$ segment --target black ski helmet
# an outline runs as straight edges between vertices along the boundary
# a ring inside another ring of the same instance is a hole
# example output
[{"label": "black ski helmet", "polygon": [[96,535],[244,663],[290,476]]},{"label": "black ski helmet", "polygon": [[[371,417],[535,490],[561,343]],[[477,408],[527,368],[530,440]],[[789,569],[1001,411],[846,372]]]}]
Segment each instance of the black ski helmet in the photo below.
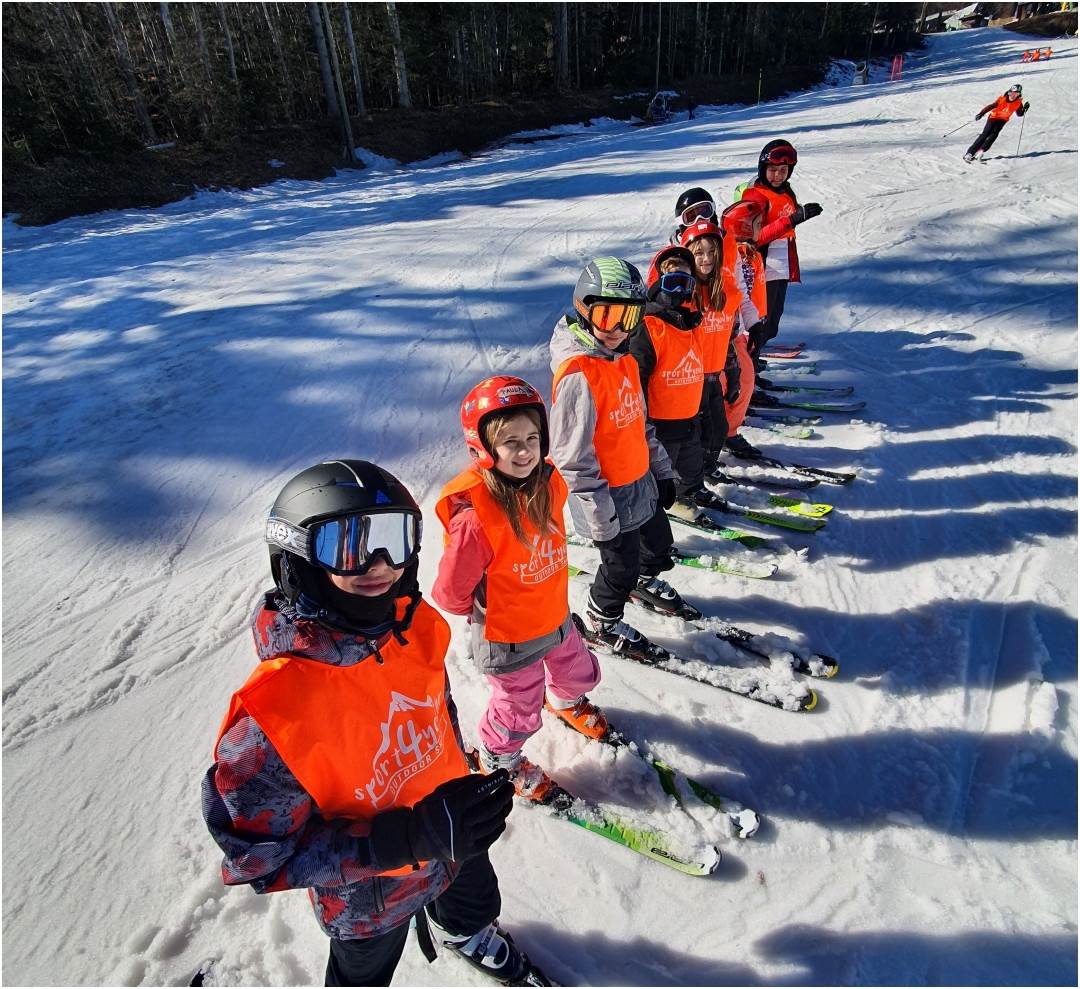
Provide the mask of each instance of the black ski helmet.
[{"label": "black ski helmet", "polygon": [[[416,551],[419,551],[422,513],[408,489],[389,472],[368,461],[349,459],[341,459],[318,464],[301,472],[288,481],[277,496],[266,523],[265,540],[269,544],[271,569],[276,585],[292,604],[301,593],[323,605],[328,583],[325,570],[307,559],[307,547],[296,542],[313,523],[354,513],[406,512],[417,517]],[[414,585],[418,560],[414,553],[399,584],[404,591]]]},{"label": "black ski helmet", "polygon": [[676,217],[681,218],[683,212],[690,206],[705,202],[713,203],[715,208],[715,202],[711,194],[706,190],[700,187],[693,187],[683,192],[676,201],[675,212]]},{"label": "black ski helmet", "polygon": [[792,160],[782,162],[789,165],[788,181],[790,179],[797,162],[797,153],[793,145],[785,139],[776,139],[766,144],[759,155],[758,172],[758,180],[766,184],[765,171],[767,166],[774,163],[772,159],[774,155],[779,154]]}]

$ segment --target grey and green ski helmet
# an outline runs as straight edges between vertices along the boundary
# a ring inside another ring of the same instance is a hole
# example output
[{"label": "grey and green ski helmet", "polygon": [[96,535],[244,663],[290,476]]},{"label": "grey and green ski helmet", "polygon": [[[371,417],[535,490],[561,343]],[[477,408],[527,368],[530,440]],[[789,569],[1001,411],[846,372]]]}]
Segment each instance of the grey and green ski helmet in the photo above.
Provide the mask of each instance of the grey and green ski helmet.
[{"label": "grey and green ski helmet", "polygon": [[646,302],[646,285],[638,269],[632,264],[620,258],[606,256],[592,259],[580,275],[574,290],[574,303],[579,312],[587,312],[589,305],[601,300],[639,302]]},{"label": "grey and green ski helmet", "polygon": [[1023,87],[1020,83],[1016,83],[1009,87],[1009,91],[1015,91],[1018,95],[1022,95],[1023,91]]}]

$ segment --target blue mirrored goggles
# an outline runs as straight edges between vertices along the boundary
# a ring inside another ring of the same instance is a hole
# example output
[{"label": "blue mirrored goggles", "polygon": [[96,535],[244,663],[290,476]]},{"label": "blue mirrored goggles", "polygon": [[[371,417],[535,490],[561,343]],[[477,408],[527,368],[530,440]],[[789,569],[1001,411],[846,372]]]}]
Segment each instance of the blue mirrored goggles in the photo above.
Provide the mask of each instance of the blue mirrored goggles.
[{"label": "blue mirrored goggles", "polygon": [[660,290],[670,296],[688,296],[693,293],[696,283],[695,277],[691,273],[680,271],[674,271],[659,276],[659,282]]},{"label": "blue mirrored goggles", "polygon": [[408,511],[391,510],[379,512],[349,514],[318,521],[307,527],[299,527],[281,519],[270,517],[266,523],[265,539],[336,575],[346,576],[364,574],[376,559],[381,558],[392,567],[400,568],[411,562],[418,554],[422,537],[422,520],[418,513]]}]

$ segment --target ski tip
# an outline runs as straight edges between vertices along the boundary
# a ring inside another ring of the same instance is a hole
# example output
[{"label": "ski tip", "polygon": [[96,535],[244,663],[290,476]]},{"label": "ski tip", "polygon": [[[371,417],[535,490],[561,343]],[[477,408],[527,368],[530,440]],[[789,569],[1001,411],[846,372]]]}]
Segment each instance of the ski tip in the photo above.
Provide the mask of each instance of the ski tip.
[{"label": "ski tip", "polygon": [[813,710],[817,707],[819,698],[816,692],[811,689],[803,700],[799,708],[800,711],[808,712]]}]

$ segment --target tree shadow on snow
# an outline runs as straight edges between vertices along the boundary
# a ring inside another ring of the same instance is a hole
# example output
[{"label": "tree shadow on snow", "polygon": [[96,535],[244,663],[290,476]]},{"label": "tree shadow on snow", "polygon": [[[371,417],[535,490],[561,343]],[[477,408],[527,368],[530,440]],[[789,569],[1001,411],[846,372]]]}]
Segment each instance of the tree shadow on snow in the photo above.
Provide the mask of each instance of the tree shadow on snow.
[{"label": "tree shadow on snow", "polygon": [[813,822],[839,832],[901,826],[978,839],[1017,842],[1075,838],[1077,827],[1077,762],[1065,751],[1029,734],[993,734],[945,729],[921,731],[886,730],[822,739],[805,738],[774,743],[747,732],[697,719],[674,719],[664,713],[620,712],[620,727],[645,746],[668,744],[704,763],[723,768],[694,771],[696,779],[749,804],[771,821],[781,841],[786,820]]},{"label": "tree shadow on snow", "polygon": [[1048,934],[981,930],[935,936],[908,932],[836,931],[799,923],[774,930],[755,943],[759,954],[775,964],[789,963],[803,969],[797,977],[779,979],[779,985],[898,985],[927,986],[1076,985],[1077,976],[1076,933]]},{"label": "tree shadow on snow", "polygon": [[625,939],[616,938],[610,931],[590,930],[571,931],[546,924],[516,921],[513,928],[514,937],[549,975],[565,985],[715,986],[722,985],[767,985],[751,967],[744,964],[718,962],[675,949],[627,930]]}]

